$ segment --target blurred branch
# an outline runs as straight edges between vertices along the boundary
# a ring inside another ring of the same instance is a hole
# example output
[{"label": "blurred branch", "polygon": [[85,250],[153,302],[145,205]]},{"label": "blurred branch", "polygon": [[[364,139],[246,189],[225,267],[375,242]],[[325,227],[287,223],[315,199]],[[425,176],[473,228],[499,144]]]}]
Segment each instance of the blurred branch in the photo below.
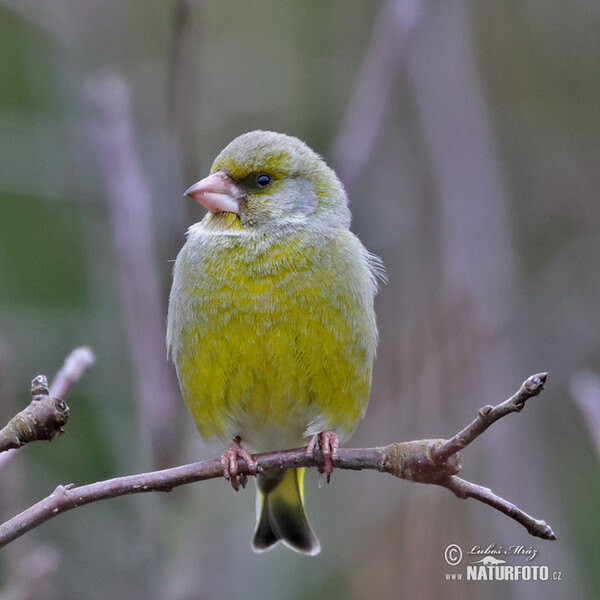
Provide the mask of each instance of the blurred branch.
[{"label": "blurred branch", "polygon": [[350,189],[367,161],[387,114],[394,90],[394,83],[401,64],[407,54],[411,37],[419,22],[423,7],[422,0],[388,0],[381,7],[373,28],[370,45],[367,50],[345,115],[339,132],[333,144],[333,153],[335,169],[345,186]]},{"label": "blurred branch", "polygon": [[181,109],[190,107],[190,98],[184,98],[192,94],[193,86],[185,85],[194,79],[191,73],[194,69],[194,63],[190,58],[194,56],[193,48],[199,41],[193,37],[193,3],[189,0],[175,0],[174,7],[173,29],[169,50],[167,92],[167,116],[169,123],[186,124],[189,131],[190,120],[186,119],[189,114],[181,115]]},{"label": "blurred branch", "polygon": [[[168,190],[176,198],[180,198],[182,190],[189,187],[189,181],[196,181],[199,164],[199,149],[202,137],[198,133],[197,127],[198,105],[198,80],[197,57],[204,47],[202,25],[202,3],[197,0],[174,0],[172,30],[169,42],[167,68],[167,94],[166,103],[169,146],[165,158],[167,162]],[[181,241],[181,232],[185,230],[189,224],[186,218],[186,204],[182,202],[170,203],[168,212],[163,215],[163,226],[168,228],[168,254],[175,256],[180,249]]]},{"label": "blurred branch", "polygon": [[63,432],[62,426],[66,424],[69,414],[69,409],[63,399],[73,383],[79,380],[86,369],[94,363],[94,355],[89,348],[81,347],[74,350],[67,358],[49,389],[47,378],[43,375],[39,375],[31,381],[31,389],[32,401],[27,407],[14,416],[0,432],[0,453],[12,449],[17,449],[32,441],[47,440],[51,441]]},{"label": "blurred branch", "polygon": [[64,397],[69,390],[71,386],[79,380],[87,368],[93,365],[95,361],[95,357],[91,349],[87,347],[78,347],[69,354],[62,367],[56,375],[50,386],[49,395],[55,398],[64,399]]},{"label": "blurred branch", "polygon": [[[415,98],[415,103],[431,163],[431,176],[436,188],[436,201],[439,205],[439,231],[435,234],[443,279],[435,284],[446,293],[444,298],[455,297],[475,319],[483,335],[493,335],[503,327],[514,294],[516,274],[514,251],[516,244],[511,241],[510,209],[501,162],[498,156],[493,122],[488,105],[485,86],[480,75],[470,20],[470,11],[466,2],[440,2],[427,14],[427,27],[423,29],[416,51],[410,53],[407,63],[408,81]],[[487,352],[485,357],[491,371],[498,372],[498,358]],[[476,369],[475,377],[480,377],[480,368],[473,362]]]},{"label": "blurred branch", "polygon": [[7,579],[3,584],[0,594],[0,600],[52,600],[60,597],[57,593],[58,584],[60,580],[61,554],[56,548],[48,544],[42,543],[37,539],[32,544],[20,552],[19,560],[13,562],[14,566],[9,570]]},{"label": "blurred branch", "polygon": [[92,78],[85,87],[92,112],[90,119],[91,131],[107,186],[107,198],[111,215],[117,263],[125,307],[125,319],[135,368],[139,419],[142,426],[142,439],[150,455],[150,443],[155,450],[154,458],[160,463],[168,464],[176,453],[178,436],[174,400],[176,396],[173,378],[165,357],[165,326],[163,298],[156,269],[155,251],[152,221],[152,193],[148,178],[144,173],[136,144],[129,86],[119,73],[109,72]]},{"label": "blurred branch", "polygon": [[[498,419],[522,409],[526,400],[542,392],[546,374],[538,374],[527,379],[516,394],[498,406],[481,408],[478,419],[450,440],[423,440],[395,443],[385,447],[358,449],[340,449],[335,462],[336,468],[355,470],[371,469],[415,482],[438,485],[450,489],[458,498],[472,498],[485,503],[522,524],[530,534],[549,540],[557,539],[552,530],[544,521],[535,519],[489,490],[456,477],[461,467],[461,460],[457,452],[467,445]],[[165,492],[182,485],[224,476],[221,460],[210,460],[153,472],[116,478],[77,487],[59,485],[52,494],[0,526],[0,548],[57,515],[86,504],[130,494],[160,491]],[[260,471],[325,465],[323,454],[319,449],[310,457],[305,448],[254,455]],[[239,471],[244,482],[249,471],[247,463],[240,458]]]},{"label": "blurred branch", "polygon": [[598,456],[600,457],[600,378],[597,374],[587,371],[583,371],[575,374],[571,380],[571,392],[584,418],[593,441],[595,445]]}]

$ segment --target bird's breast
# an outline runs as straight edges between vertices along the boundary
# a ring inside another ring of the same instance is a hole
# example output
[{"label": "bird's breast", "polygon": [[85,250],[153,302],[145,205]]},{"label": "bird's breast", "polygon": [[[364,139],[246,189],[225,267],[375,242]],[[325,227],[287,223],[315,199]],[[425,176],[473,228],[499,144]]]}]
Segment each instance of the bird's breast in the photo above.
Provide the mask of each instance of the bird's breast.
[{"label": "bird's breast", "polygon": [[176,264],[169,320],[171,343],[183,394],[202,434],[206,437],[213,435],[270,438],[269,432],[276,432],[291,444],[299,444],[312,423],[317,433],[327,425],[342,432],[351,430],[367,400],[372,360],[361,327],[355,326],[365,315],[358,314],[362,310],[339,282],[342,265],[337,265],[327,253],[324,241],[300,235],[269,239],[261,235],[220,234],[190,237]]}]

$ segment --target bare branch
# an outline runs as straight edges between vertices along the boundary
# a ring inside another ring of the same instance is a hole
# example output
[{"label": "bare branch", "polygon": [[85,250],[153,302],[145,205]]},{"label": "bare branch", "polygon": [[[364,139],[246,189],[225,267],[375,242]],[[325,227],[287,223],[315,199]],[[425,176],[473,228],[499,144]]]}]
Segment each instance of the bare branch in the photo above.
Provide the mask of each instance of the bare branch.
[{"label": "bare branch", "polygon": [[388,0],[381,7],[375,22],[370,42],[339,132],[333,144],[332,152],[336,171],[346,187],[349,191],[368,160],[377,137],[388,113],[394,89],[394,81],[403,61],[407,55],[412,34],[418,26],[423,8],[422,3],[417,0]]},{"label": "bare branch", "polygon": [[[339,469],[360,470],[366,469],[375,470],[414,482],[438,485],[447,488],[460,498],[472,498],[485,503],[512,518],[525,527],[530,534],[549,540],[557,539],[552,530],[544,521],[533,518],[511,503],[496,495],[490,490],[456,477],[462,465],[458,452],[497,420],[506,415],[521,410],[526,400],[541,392],[547,374],[543,373],[528,378],[515,395],[497,406],[482,409],[477,420],[448,441],[436,439],[396,443],[383,447],[356,449],[340,449],[334,466]],[[126,495],[160,491],[165,492],[182,485],[224,476],[221,460],[210,460],[158,471],[116,478],[76,487],[71,484],[58,486],[52,494],[0,526],[0,548],[59,514],[86,504]],[[304,467],[322,467],[325,463],[321,450],[316,450],[314,456],[309,457],[305,448],[255,454],[259,472]],[[245,460],[239,459],[240,482],[245,483],[249,470]]]},{"label": "bare branch", "polygon": [[52,398],[49,394],[48,383],[46,377],[39,374],[32,382],[31,387],[32,401],[26,408],[15,415],[0,432],[0,452],[15,448],[19,448],[32,441],[45,440],[52,440],[63,432],[62,427],[67,422],[69,411],[68,406],[60,399]]},{"label": "bare branch", "polygon": [[550,526],[544,521],[535,519],[520,509],[515,505],[494,494],[490,489],[472,483],[454,476],[449,478],[446,482],[439,484],[453,492],[458,497],[462,499],[472,498],[489,505],[499,511],[515,520],[525,527],[530,534],[537,537],[548,540],[556,540],[556,537]]},{"label": "bare branch", "polygon": [[151,178],[144,172],[136,140],[130,86],[119,73],[110,71],[101,73],[89,79],[85,88],[90,109],[90,130],[99,159],[106,184],[119,274],[124,301],[124,317],[131,346],[137,386],[137,397],[143,445],[149,455],[152,448],[159,463],[168,463],[178,442],[174,384],[173,375],[165,358],[164,343],[166,333],[162,292],[156,267],[152,217],[152,193]]},{"label": "bare branch", "polygon": [[93,365],[95,361],[95,357],[91,349],[87,347],[78,347],[67,357],[62,367],[56,375],[50,387],[49,395],[55,398],[63,399],[73,383],[77,382],[88,368]]},{"label": "bare branch", "polygon": [[31,389],[32,401],[27,407],[14,416],[0,432],[0,453],[12,449],[17,449],[30,442],[42,440],[52,440],[63,432],[62,426],[66,424],[69,414],[69,408],[63,400],[71,385],[79,379],[83,373],[94,361],[94,356],[89,348],[81,347],[75,349],[67,358],[63,366],[56,376],[49,390],[47,378],[43,375],[39,375],[31,381]]},{"label": "bare branch", "polygon": [[433,453],[434,461],[438,464],[445,462],[449,457],[463,449],[480,435],[491,425],[499,419],[513,412],[521,412],[527,400],[537,395],[542,391],[548,375],[547,373],[538,373],[525,380],[518,391],[504,402],[493,407],[488,405],[481,408],[476,419],[464,429],[435,449]]},{"label": "bare branch", "polygon": [[[60,485],[49,496],[0,526],[0,547],[2,547],[25,533],[58,515],[83,505],[111,498],[132,494],[161,491],[165,492],[182,485],[223,476],[221,460],[209,460],[168,469],[130,476],[121,477],[77,487]],[[418,456],[409,456],[404,453],[414,451],[416,443],[421,450],[420,442],[395,444],[384,448],[354,449],[340,449],[336,468],[357,470],[372,469],[391,473],[402,478],[407,472],[408,461],[419,462]],[[322,453],[317,451],[314,458],[308,458],[305,447],[291,450],[255,455],[259,470],[282,469],[324,465]],[[248,474],[248,469],[246,463],[240,458],[238,472]]]},{"label": "bare branch", "polygon": [[587,371],[582,371],[575,374],[571,379],[571,392],[576,403],[582,414],[596,448],[597,453],[600,458],[600,378],[597,374]]}]

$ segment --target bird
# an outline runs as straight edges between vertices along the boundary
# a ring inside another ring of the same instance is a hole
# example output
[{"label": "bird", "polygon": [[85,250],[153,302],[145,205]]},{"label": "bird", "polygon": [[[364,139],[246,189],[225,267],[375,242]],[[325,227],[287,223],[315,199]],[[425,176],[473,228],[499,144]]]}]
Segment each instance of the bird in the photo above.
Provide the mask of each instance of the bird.
[{"label": "bird", "polygon": [[[297,137],[259,129],[238,136],[217,155],[209,174],[184,192],[209,210],[202,220],[188,228],[186,240],[175,261],[167,322],[167,347],[176,369],[182,395],[202,437],[230,442],[221,458],[223,473],[238,490],[238,458],[244,458],[251,473],[256,474],[256,464],[251,453],[306,446],[309,457],[317,445],[322,449],[328,479],[333,468],[340,443],[348,439],[367,408],[378,337],[374,306],[379,279],[385,279],[383,264],[350,230],[351,216],[344,186],[323,158]],[[304,468],[257,473],[257,523],[251,547],[257,552],[269,550],[279,542],[306,556],[318,554],[321,546],[306,517],[303,494]]]}]

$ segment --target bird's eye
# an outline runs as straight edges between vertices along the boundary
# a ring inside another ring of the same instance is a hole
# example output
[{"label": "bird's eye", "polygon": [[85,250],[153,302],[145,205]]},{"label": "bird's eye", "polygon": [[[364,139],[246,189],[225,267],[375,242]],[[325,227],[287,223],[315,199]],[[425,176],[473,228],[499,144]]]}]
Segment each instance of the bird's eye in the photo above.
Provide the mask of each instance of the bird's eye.
[{"label": "bird's eye", "polygon": [[258,187],[263,188],[267,186],[271,183],[271,178],[272,177],[267,174],[259,174],[256,179],[256,183]]}]

